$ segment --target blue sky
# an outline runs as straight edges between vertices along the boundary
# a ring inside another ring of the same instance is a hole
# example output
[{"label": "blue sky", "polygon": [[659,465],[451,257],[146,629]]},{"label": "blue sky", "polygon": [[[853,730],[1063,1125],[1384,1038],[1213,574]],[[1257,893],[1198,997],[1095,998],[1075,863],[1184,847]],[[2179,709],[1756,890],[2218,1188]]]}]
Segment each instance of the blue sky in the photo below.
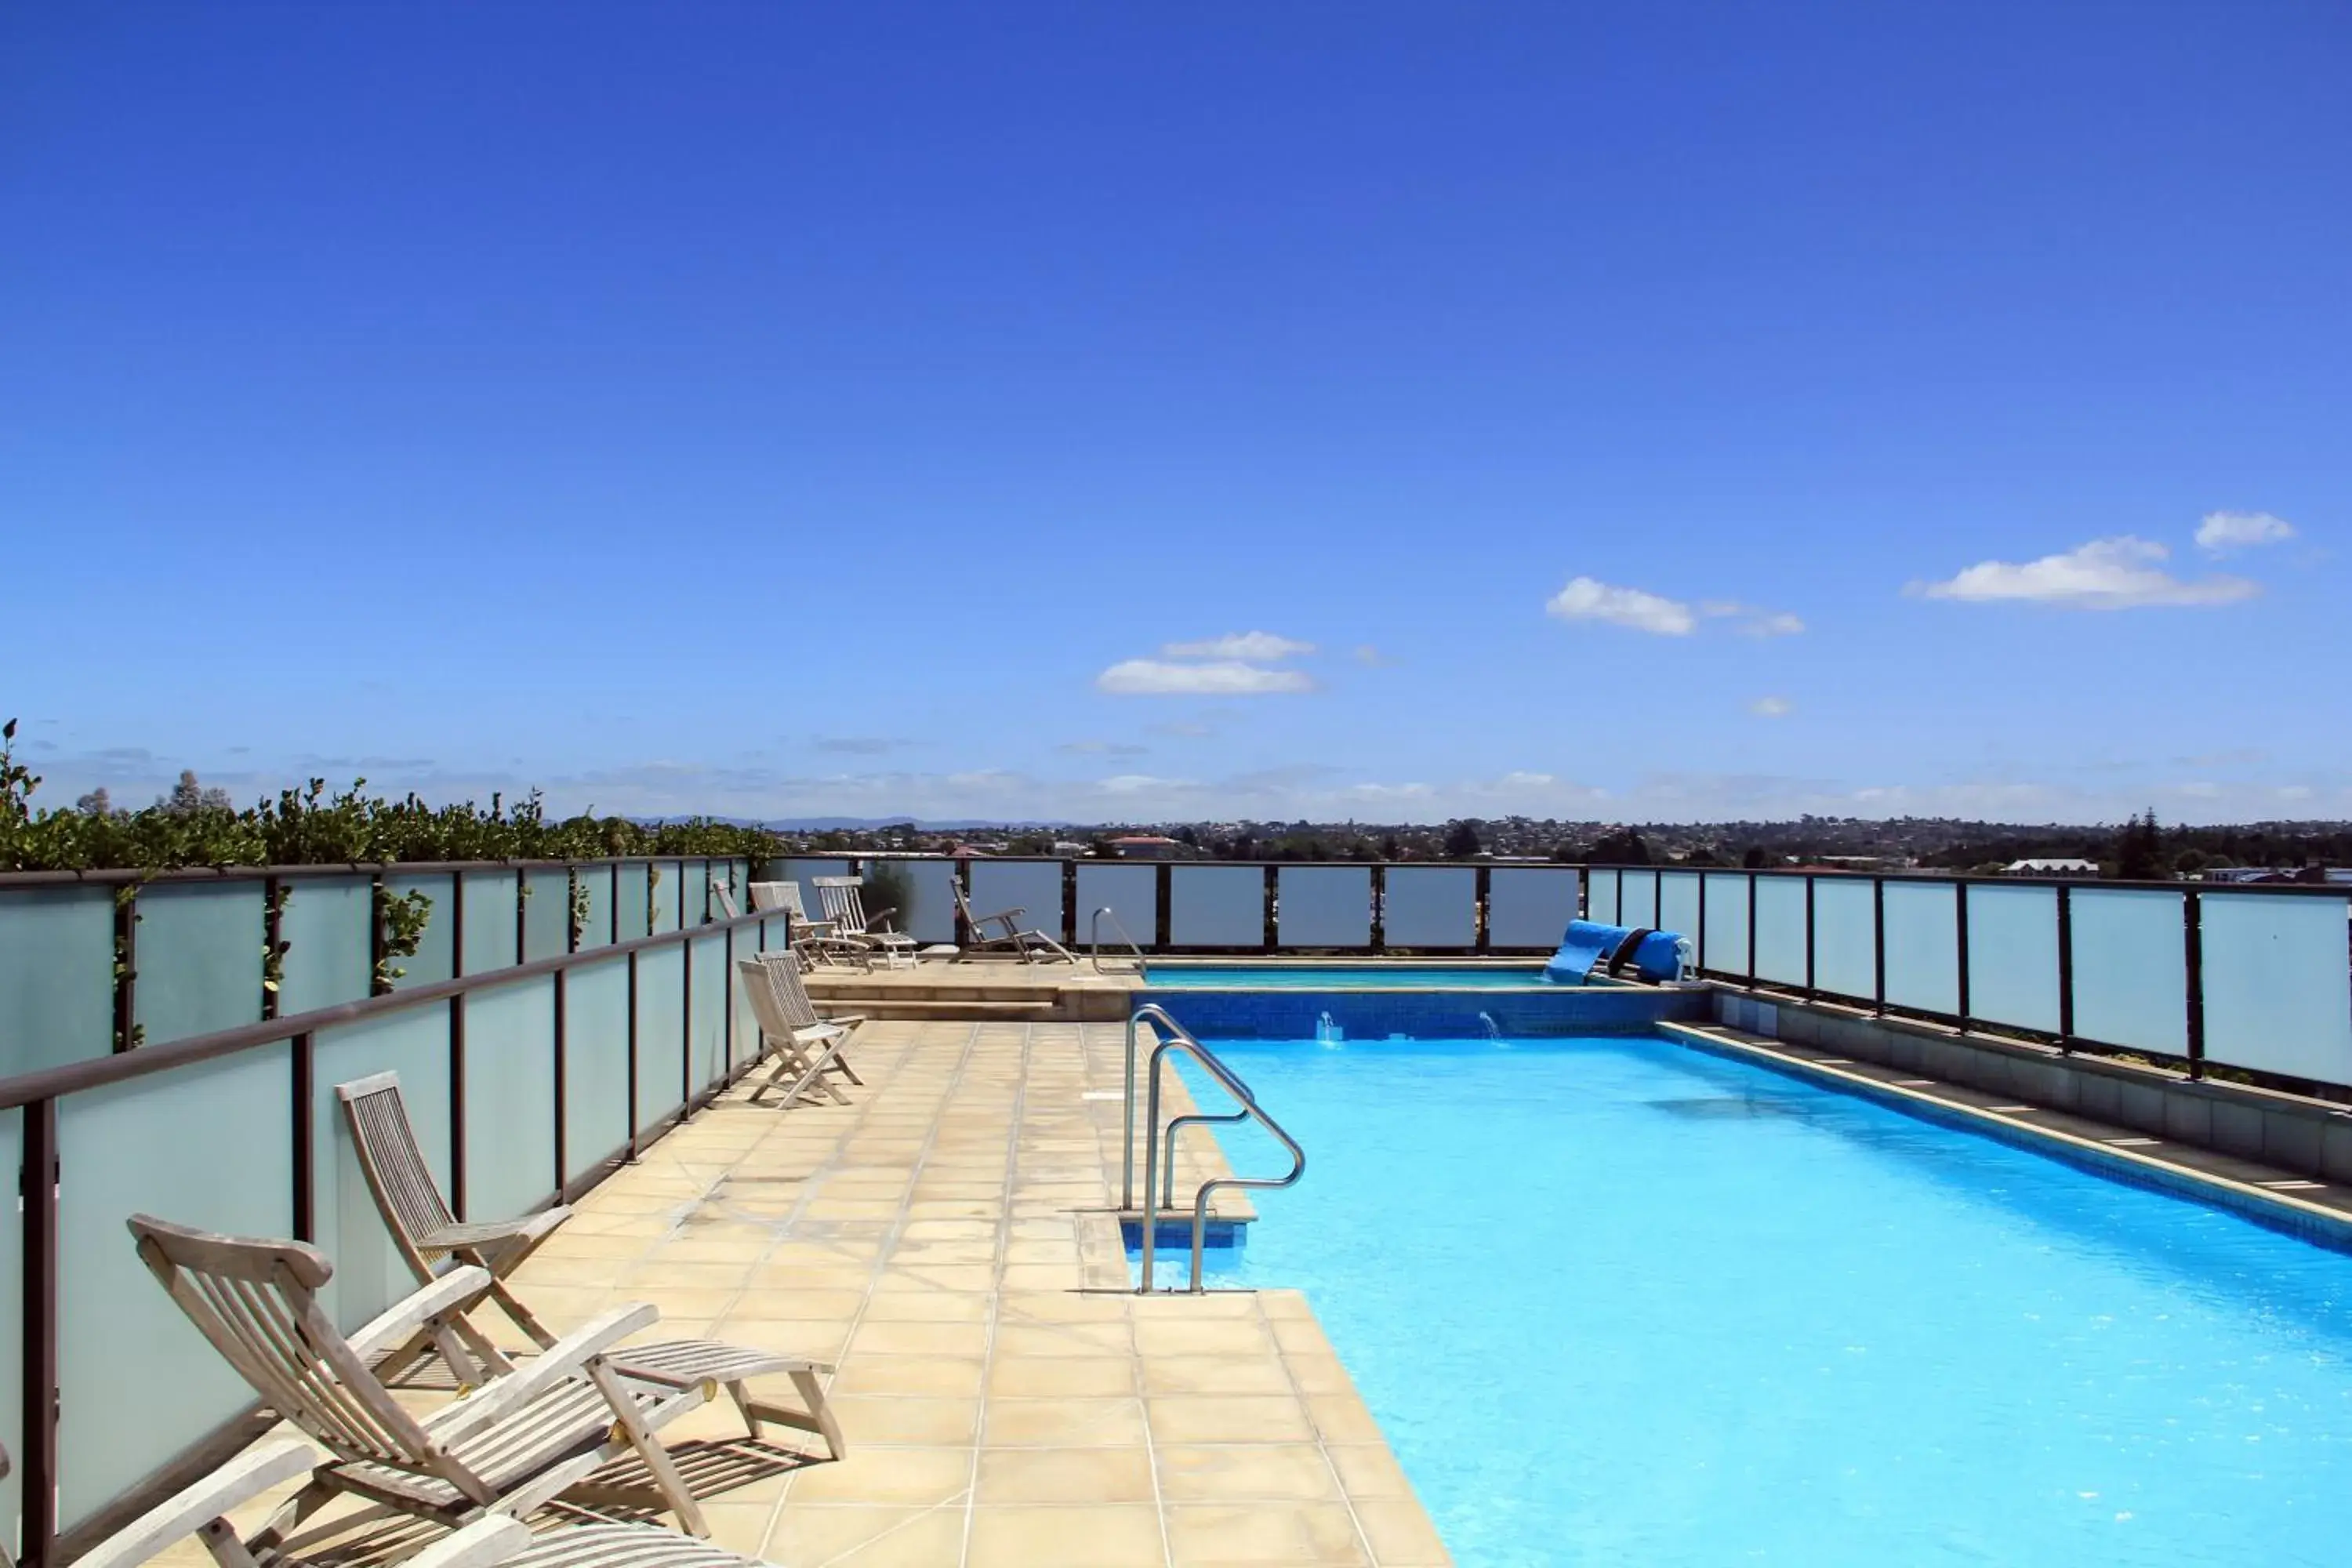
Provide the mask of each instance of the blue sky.
[{"label": "blue sky", "polygon": [[2020,819],[2352,816],[2344,625],[2352,457],[2352,11],[2256,4],[1619,6],[14,6],[0,21],[0,503],[9,608],[0,693],[54,802],[100,782],[138,801],[184,764],[245,795],[311,772],[448,797],[541,784],[562,809],[1045,817],[1663,817],[1948,812]]}]

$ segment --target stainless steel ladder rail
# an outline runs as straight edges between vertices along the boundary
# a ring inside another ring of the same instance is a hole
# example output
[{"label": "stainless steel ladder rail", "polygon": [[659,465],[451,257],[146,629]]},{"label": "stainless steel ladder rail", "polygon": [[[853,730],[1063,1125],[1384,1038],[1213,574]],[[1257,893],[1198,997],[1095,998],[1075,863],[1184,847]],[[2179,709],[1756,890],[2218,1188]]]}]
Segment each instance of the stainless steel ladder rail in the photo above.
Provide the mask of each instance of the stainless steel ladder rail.
[{"label": "stainless steel ladder rail", "polygon": [[[1286,1131],[1260,1107],[1246,1083],[1160,1006],[1148,1003],[1132,1013],[1129,1026],[1127,1118],[1129,1177],[1132,1164],[1134,1034],[1138,1021],[1152,1021],[1163,1033],[1150,1058],[1146,1110],[1146,1142],[1139,1294],[1151,1293],[1160,1198],[1172,1196],[1176,1133],[1184,1124],[1255,1121],[1289,1152],[1291,1170],[1280,1177],[1216,1177],[1203,1183],[1194,1194],[1191,1250],[1190,1293],[1202,1293],[1205,1232],[1210,1197],[1220,1188],[1270,1190],[1290,1187],[1299,1180],[1307,1167],[1303,1149]],[[1160,1110],[1164,1065],[1169,1053],[1179,1049],[1191,1056],[1239,1103],[1239,1110],[1229,1113],[1192,1114],[1174,1119],[1168,1126],[1167,1178],[1156,1198],[1153,1177],[1160,1160]]]},{"label": "stainless steel ladder rail", "polygon": [[1149,968],[1145,955],[1108,905],[1094,910],[1090,918],[1089,931],[1090,963],[1097,974],[1103,973],[1100,958],[1100,927],[1104,917],[1108,916],[1114,930],[1134,957],[1138,974],[1145,973]]}]

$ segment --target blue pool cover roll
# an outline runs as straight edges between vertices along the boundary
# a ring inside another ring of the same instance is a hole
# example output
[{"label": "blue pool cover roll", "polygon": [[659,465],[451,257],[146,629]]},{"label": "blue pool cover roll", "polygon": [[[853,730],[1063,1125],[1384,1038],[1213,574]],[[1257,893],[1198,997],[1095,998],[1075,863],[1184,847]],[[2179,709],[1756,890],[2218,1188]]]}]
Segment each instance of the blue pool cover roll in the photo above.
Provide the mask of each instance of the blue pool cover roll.
[{"label": "blue pool cover roll", "polygon": [[1632,956],[1633,965],[1643,980],[1659,983],[1678,979],[1680,975],[1679,933],[1654,930],[1640,942]]},{"label": "blue pool cover roll", "polygon": [[1569,924],[1559,948],[1547,965],[1545,974],[1549,982],[1575,984],[1583,983],[1597,964],[1605,962],[1631,933],[1631,928],[1578,920]]}]

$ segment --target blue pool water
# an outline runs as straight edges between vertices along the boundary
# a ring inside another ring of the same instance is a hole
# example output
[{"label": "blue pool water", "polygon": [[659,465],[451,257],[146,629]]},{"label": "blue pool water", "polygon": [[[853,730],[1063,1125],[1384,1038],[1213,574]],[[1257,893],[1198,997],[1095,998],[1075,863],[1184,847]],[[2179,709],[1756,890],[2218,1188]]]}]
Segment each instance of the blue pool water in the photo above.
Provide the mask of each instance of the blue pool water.
[{"label": "blue pool water", "polygon": [[[1618,1037],[1510,1042],[1220,1042],[1217,1047],[1308,1152],[1301,1186],[1259,1196],[1262,1217],[1224,1281],[1305,1288],[1458,1560],[1465,1564],[2341,1564],[2352,1557],[2352,1259],[2212,1210],[1655,1037]],[[1237,1166],[1283,1167],[1255,1130],[1223,1129]]]},{"label": "blue pool water", "polygon": [[1145,976],[1151,989],[1292,989],[1327,991],[1374,989],[1401,989],[1443,991],[1510,989],[1549,986],[1540,965],[1512,967],[1418,968],[1396,964],[1372,965],[1179,965],[1150,963]]}]

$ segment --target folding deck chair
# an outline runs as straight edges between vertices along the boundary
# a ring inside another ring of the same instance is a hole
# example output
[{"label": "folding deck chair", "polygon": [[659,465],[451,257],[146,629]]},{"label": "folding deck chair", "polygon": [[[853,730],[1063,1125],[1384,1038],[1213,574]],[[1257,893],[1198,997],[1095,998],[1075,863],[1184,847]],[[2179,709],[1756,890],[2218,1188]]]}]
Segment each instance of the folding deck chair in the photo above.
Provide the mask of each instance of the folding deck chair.
[{"label": "folding deck chair", "polygon": [[[968,897],[959,880],[950,879],[956,910],[966,930],[968,945],[981,950],[1009,947],[1016,951],[1024,963],[1037,962],[1032,949],[1042,947],[1056,960],[1076,963],[1075,956],[1054,939],[1038,930],[1022,930],[1019,923],[1026,908],[1017,907],[988,915],[973,914]],[[984,932],[982,928],[992,923],[999,928],[993,935]]]},{"label": "folding deck chair", "polygon": [[[422,1551],[401,1560],[401,1568],[754,1568],[752,1561],[649,1524],[597,1523],[562,1527],[535,1536],[520,1520],[500,1516],[478,1520],[426,1544]],[[256,1558],[226,1514],[266,1495],[271,1488],[313,1470],[320,1457],[309,1445],[290,1439],[259,1444],[148,1510],[75,1559],[76,1568],[142,1568],[192,1534],[199,1538],[220,1568],[256,1568]],[[300,1554],[277,1557],[276,1568],[310,1568]]]},{"label": "folding deck chair", "polygon": [[[819,1095],[835,1104],[848,1104],[848,1097],[826,1079],[828,1074],[846,1078],[855,1085],[862,1082],[839,1054],[862,1017],[854,1016],[841,1020],[817,1020],[801,985],[797,957],[788,952],[737,961],[738,977],[761,1033],[764,1049],[776,1057],[776,1065],[751,1095],[751,1103],[758,1104],[770,1090],[782,1088],[782,1109],[817,1101]],[[794,1007],[786,998],[796,993],[800,1005]]]},{"label": "folding deck chair", "polygon": [[750,883],[754,909],[787,915],[791,948],[804,954],[812,963],[829,963],[837,956],[866,966],[870,950],[862,942],[841,938],[831,921],[811,917],[807,911],[800,886],[796,881],[782,880]]},{"label": "folding deck chair", "polygon": [[[671,1389],[624,1376],[606,1353],[622,1339],[657,1321],[658,1310],[646,1303],[611,1310],[526,1363],[420,1419],[399,1402],[367,1365],[367,1351],[460,1313],[488,1287],[484,1269],[462,1266],[350,1337],[341,1334],[316,1298],[333,1272],[325,1254],[301,1242],[225,1237],[135,1214],[128,1222],[142,1261],[197,1328],[268,1405],[332,1455],[254,1541],[273,1554],[291,1530],[337,1495],[357,1496],[384,1513],[404,1513],[456,1528],[488,1514],[525,1515],[566,1492],[585,1502],[656,1507],[672,1512],[690,1532],[709,1534],[703,1513],[656,1433],[704,1401],[705,1384]],[[653,1489],[590,1480],[608,1461],[633,1451],[652,1477]]]},{"label": "folding deck chair", "polygon": [[810,879],[817,889],[825,921],[832,929],[835,940],[862,945],[867,963],[879,952],[887,967],[912,966],[917,963],[915,937],[893,929],[888,921],[898,910],[887,908],[868,917],[862,905],[862,877],[822,876]]},{"label": "folding deck chair", "polygon": [[[562,1205],[511,1221],[462,1223],[451,1216],[430,1172],[405,1109],[397,1073],[385,1073],[336,1086],[361,1167],[396,1249],[421,1286],[432,1286],[439,1276],[436,1259],[481,1269],[486,1280],[475,1299],[489,1298],[542,1350],[558,1342],[508,1287],[505,1279],[571,1215]],[[817,1380],[832,1365],[713,1341],[690,1340],[626,1347],[612,1354],[614,1364],[628,1377],[677,1389],[709,1383],[724,1385],[754,1437],[764,1420],[820,1436],[835,1459],[845,1454],[845,1443]],[[378,1364],[378,1375],[390,1381],[431,1349],[438,1350],[461,1382],[472,1382],[466,1361],[479,1363],[487,1374],[509,1370],[510,1364],[461,1311],[437,1327],[430,1343],[419,1333],[393,1347]],[[790,1377],[806,1407],[800,1411],[753,1396],[748,1381],[769,1374]]]}]

